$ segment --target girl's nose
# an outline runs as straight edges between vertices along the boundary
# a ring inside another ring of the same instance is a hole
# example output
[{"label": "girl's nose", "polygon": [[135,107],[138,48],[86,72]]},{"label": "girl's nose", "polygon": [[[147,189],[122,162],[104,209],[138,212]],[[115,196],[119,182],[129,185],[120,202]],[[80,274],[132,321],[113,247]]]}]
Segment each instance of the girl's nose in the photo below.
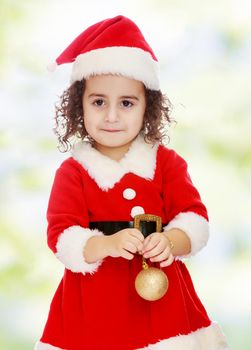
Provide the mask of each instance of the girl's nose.
[{"label": "girl's nose", "polygon": [[112,123],[118,121],[119,118],[117,109],[116,108],[111,106],[111,107],[107,109],[106,118],[105,116],[106,121]]}]

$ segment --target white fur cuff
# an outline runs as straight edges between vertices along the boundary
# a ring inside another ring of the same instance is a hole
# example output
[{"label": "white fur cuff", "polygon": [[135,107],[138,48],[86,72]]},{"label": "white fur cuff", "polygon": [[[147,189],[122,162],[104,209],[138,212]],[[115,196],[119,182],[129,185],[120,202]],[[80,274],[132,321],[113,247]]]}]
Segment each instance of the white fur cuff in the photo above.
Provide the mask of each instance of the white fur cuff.
[{"label": "white fur cuff", "polygon": [[102,263],[103,260],[101,259],[93,263],[87,263],[84,259],[83,251],[87,241],[90,237],[103,235],[104,234],[96,229],[92,230],[88,228],[84,228],[80,226],[72,226],[67,229],[65,229],[61,235],[60,235],[56,246],[57,250],[56,256],[65,266],[65,267],[73,272],[81,272],[84,274],[88,273],[92,274],[96,272],[98,268]]},{"label": "white fur cuff", "polygon": [[174,219],[170,221],[168,225],[164,227],[164,231],[167,231],[173,228],[179,229],[185,232],[190,239],[191,243],[191,252],[183,257],[189,257],[196,254],[198,252],[206,245],[209,238],[209,225],[207,220],[203,217],[193,212],[182,212],[177,215]]}]

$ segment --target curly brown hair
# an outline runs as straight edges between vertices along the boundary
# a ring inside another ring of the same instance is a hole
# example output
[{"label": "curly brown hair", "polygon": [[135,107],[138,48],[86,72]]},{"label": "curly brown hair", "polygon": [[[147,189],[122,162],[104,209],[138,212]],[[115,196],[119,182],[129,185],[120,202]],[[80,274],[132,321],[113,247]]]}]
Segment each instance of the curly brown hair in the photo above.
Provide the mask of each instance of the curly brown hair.
[{"label": "curly brown hair", "polygon": [[[59,143],[58,149],[63,152],[67,152],[72,148],[71,139],[74,138],[87,139],[91,142],[92,141],[85,128],[83,115],[84,113],[82,103],[82,97],[85,90],[85,79],[81,79],[83,80],[74,82],[69,88],[65,90],[59,98],[61,99],[55,104],[56,114],[55,118],[56,122],[56,126],[52,129],[57,136]],[[166,137],[167,137],[169,141],[169,137],[166,132],[167,127],[175,120],[170,117],[172,105],[169,99],[159,90],[158,91],[147,89],[145,86],[146,107],[144,116],[144,120],[141,131],[143,133],[145,141],[152,143],[158,142],[163,143]],[[60,147],[64,147],[62,151],[60,149]]]}]

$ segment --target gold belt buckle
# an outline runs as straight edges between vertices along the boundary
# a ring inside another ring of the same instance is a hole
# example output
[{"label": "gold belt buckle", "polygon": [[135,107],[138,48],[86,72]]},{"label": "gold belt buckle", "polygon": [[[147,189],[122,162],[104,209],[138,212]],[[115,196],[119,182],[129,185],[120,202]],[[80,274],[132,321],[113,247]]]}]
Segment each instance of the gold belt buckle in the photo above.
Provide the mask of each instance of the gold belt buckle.
[{"label": "gold belt buckle", "polygon": [[150,214],[139,214],[134,217],[134,228],[140,230],[140,222],[143,221],[152,222],[156,222],[156,232],[161,232],[162,230],[162,221],[161,217],[156,215]]}]

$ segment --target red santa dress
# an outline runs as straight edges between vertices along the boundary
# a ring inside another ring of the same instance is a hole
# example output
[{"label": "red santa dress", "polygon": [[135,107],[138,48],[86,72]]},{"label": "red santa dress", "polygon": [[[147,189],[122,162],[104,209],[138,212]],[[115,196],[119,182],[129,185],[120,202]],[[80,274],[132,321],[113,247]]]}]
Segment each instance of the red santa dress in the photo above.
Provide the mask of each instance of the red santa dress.
[{"label": "red santa dress", "polygon": [[134,216],[139,213],[146,213],[161,216],[163,223],[169,223],[164,229],[179,228],[186,232],[191,241],[191,255],[195,254],[206,245],[209,233],[207,212],[198,192],[194,186],[187,171],[187,162],[174,151],[159,144],[152,145],[146,143],[139,135],[133,142],[124,157],[118,162],[103,155],[86,142],[82,141],[75,144],[71,156],[65,160],[57,170],[51,192],[47,211],[48,227],[48,245],[65,267],[65,272],[51,303],[48,318],[41,339],[36,344],[35,350],[132,350],[136,349],[209,350],[227,349],[225,338],[216,322],[211,321],[194,288],[190,275],[181,257],[175,259],[170,266],[162,268],[169,280],[169,289],[163,297],[156,301],[146,301],[137,294],[134,283],[137,274],[142,268],[142,257],[136,254],[132,260],[108,257],[93,263],[87,263],[83,256],[83,249],[88,239],[94,235],[100,235],[104,233],[89,228],[89,221],[132,221]]}]

